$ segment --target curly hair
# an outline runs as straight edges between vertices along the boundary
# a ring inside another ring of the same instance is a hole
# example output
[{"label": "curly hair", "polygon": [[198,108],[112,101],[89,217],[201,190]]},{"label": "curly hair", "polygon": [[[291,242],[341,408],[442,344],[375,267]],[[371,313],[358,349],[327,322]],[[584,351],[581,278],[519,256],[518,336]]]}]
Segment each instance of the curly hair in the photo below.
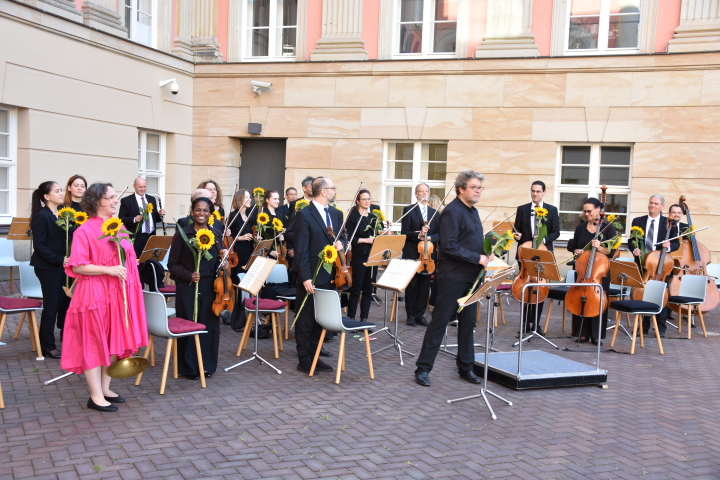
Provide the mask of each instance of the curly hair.
[{"label": "curly hair", "polygon": [[217,193],[216,195],[215,204],[218,208],[223,207],[223,196],[222,191],[220,185],[216,181],[212,180],[207,180],[200,183],[197,187],[198,189],[202,188],[203,189],[207,189],[207,185],[211,183],[214,185]]},{"label": "curly hair", "polygon": [[90,217],[97,216],[98,207],[99,207],[107,192],[108,188],[114,187],[111,183],[94,183],[88,187],[82,200],[81,205],[82,208]]}]

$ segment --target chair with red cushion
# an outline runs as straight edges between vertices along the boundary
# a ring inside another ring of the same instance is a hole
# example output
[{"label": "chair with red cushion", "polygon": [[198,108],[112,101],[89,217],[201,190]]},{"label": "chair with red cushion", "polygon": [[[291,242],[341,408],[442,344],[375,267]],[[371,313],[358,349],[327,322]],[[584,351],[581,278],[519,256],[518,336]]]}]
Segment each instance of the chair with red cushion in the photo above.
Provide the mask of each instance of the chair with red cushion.
[{"label": "chair with red cushion", "polygon": [[[194,336],[202,389],[206,387],[203,363],[199,338],[199,334],[207,333],[203,324],[179,318],[168,318],[166,303],[164,296],[160,293],[143,291],[148,330],[150,335],[148,345],[145,350],[144,358],[147,358],[153,348],[155,337],[166,338],[168,342],[166,349],[160,389],[160,394],[164,394],[169,366],[171,351],[174,362],[174,373],[173,378],[178,378],[177,339],[188,336]],[[143,373],[140,373],[137,377],[135,385],[140,383]]]},{"label": "chair with red cushion", "polygon": [[[284,350],[282,338],[282,333],[280,329],[280,314],[285,312],[287,302],[261,298],[259,300],[259,310],[258,314],[268,315],[272,330],[274,349],[274,358],[279,358],[279,350]],[[247,320],[236,356],[240,356],[241,352],[246,348],[249,340],[251,330],[254,325],[254,317],[256,312],[255,297],[244,299],[244,305],[246,312]]]},{"label": "chair with red cushion", "polygon": [[32,350],[38,353],[38,360],[44,359],[41,351],[39,347],[39,333],[36,318],[36,311],[42,309],[42,301],[28,298],[22,298],[0,297],[0,339],[1,339],[8,314],[17,313],[22,313],[23,317],[19,323],[14,338],[18,337],[22,325],[25,314],[27,314],[29,319],[28,324],[30,335]]}]

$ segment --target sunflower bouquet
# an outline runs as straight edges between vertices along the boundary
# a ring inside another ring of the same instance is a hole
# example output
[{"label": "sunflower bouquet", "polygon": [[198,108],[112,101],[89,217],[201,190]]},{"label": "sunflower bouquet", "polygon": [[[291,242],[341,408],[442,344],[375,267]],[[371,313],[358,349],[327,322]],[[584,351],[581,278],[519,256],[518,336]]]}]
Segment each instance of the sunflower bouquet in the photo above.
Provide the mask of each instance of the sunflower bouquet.
[{"label": "sunflower bouquet", "polygon": [[628,238],[628,245],[632,244],[633,247],[640,250],[641,253],[639,262],[641,266],[644,264],[644,260],[646,255],[645,242],[645,232],[641,227],[637,226],[633,226],[631,229],[630,234]]},{"label": "sunflower bouquet", "polygon": [[[211,229],[205,228],[198,229],[194,237],[188,238],[182,228],[178,229],[184,241],[193,256],[195,267],[195,273],[199,273],[200,267],[200,263],[203,258],[208,261],[212,261],[212,256],[209,251],[215,243],[215,236]],[[199,282],[195,282],[195,292],[193,314],[193,321],[197,323],[198,303],[198,296]]]},{"label": "sunflower bouquet", "polygon": [[[132,232],[127,231],[119,218],[115,217],[111,217],[102,223],[101,228],[102,236],[98,237],[98,239],[104,239],[106,238],[115,243],[118,251],[120,266],[126,267],[126,258],[125,251],[122,247],[121,242],[123,238],[128,239],[127,237],[122,237],[118,236],[122,233],[130,235]],[[121,279],[124,303],[124,309],[126,330],[129,330],[128,308],[126,287],[125,280]]]},{"label": "sunflower bouquet", "polygon": [[[66,236],[66,251],[65,258],[70,256],[71,243],[69,237],[70,228],[74,225],[79,225],[84,223],[84,219],[81,223],[77,223],[77,217],[78,213],[73,208],[65,207],[58,210],[58,219],[55,223],[65,230]],[[69,279],[66,275],[66,281],[65,288],[69,288]],[[87,217],[86,213],[82,212]]]},{"label": "sunflower bouquet", "polygon": [[257,204],[261,204],[264,200],[265,190],[260,187],[256,187],[258,188],[254,188],[252,194],[254,199]]},{"label": "sunflower bouquet", "polygon": [[[509,250],[510,246],[514,241],[514,237],[512,229],[504,232],[491,231],[485,238],[483,248],[484,254],[488,257],[492,255],[499,256]],[[486,274],[486,268],[481,266],[481,268],[472,287],[468,290],[467,297],[471,296],[475,290],[481,278]],[[457,309],[457,313],[460,313],[465,307],[461,306]]]},{"label": "sunflower bouquet", "polygon": [[305,198],[301,198],[300,200],[296,201],[295,206],[295,210],[296,212],[301,210],[306,207],[310,204]]},{"label": "sunflower bouquet", "polygon": [[262,212],[257,215],[256,223],[256,232],[258,235],[260,240],[270,238],[272,238],[272,235],[267,235],[266,230],[274,228],[271,222],[271,218],[269,214],[265,212]]},{"label": "sunflower bouquet", "polygon": [[284,226],[282,221],[278,218],[273,218],[272,221],[272,227],[274,231],[273,239],[274,241],[274,247],[276,251],[277,249],[277,240],[278,236],[280,236],[283,231]]},{"label": "sunflower bouquet", "polygon": [[379,209],[375,209],[371,211],[371,214],[374,218],[374,222],[372,218],[370,224],[366,228],[366,230],[372,230],[372,237],[377,236],[381,230],[382,230],[386,220],[384,213]]},{"label": "sunflower bouquet", "polygon": [[140,214],[142,217],[140,221],[137,224],[135,232],[136,236],[142,227],[142,226],[150,217],[153,212],[154,207],[152,203],[148,202],[146,206],[141,210]]},{"label": "sunflower bouquet", "polygon": [[537,233],[537,238],[534,243],[534,246],[540,246],[547,235],[547,222],[548,210],[542,207],[538,206],[535,209],[535,230]]},{"label": "sunflower bouquet", "polygon": [[[331,245],[326,245],[320,252],[318,256],[319,260],[312,278],[312,284],[314,288],[316,279],[321,267],[322,267],[326,270],[328,274],[332,273],[333,264],[337,258],[338,253],[335,247]],[[309,296],[308,291],[306,294],[292,324],[291,328],[293,328]]]},{"label": "sunflower bouquet", "polygon": [[208,226],[213,226],[216,220],[218,221],[222,221],[222,216],[218,210],[214,210],[210,216],[207,222]]}]

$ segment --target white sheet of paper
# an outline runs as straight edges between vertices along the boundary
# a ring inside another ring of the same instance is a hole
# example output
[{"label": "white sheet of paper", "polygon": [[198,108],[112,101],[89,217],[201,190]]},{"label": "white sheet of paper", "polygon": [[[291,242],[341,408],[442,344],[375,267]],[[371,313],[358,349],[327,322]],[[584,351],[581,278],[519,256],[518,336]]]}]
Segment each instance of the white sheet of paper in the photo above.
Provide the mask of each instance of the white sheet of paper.
[{"label": "white sheet of paper", "polygon": [[401,291],[405,289],[417,271],[421,263],[421,262],[412,260],[392,259],[381,276],[379,280],[378,278],[377,284],[392,289]]},{"label": "white sheet of paper", "polygon": [[265,257],[260,257],[255,260],[250,268],[243,278],[239,285],[241,289],[248,290],[256,279],[258,275],[262,269],[266,261]]}]

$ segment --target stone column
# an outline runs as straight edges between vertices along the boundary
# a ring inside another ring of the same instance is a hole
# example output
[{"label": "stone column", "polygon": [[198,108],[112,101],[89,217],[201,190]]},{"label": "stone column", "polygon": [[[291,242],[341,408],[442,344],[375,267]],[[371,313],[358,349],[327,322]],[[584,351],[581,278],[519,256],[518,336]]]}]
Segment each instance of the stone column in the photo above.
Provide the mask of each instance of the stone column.
[{"label": "stone column", "polygon": [[83,23],[87,26],[118,36],[128,37],[128,33],[127,29],[124,25],[122,17],[116,11],[116,4],[115,0],[85,0],[82,5],[82,9]]},{"label": "stone column", "polygon": [[189,61],[193,60],[192,44],[193,26],[193,4],[194,0],[177,0],[177,30],[172,41],[171,53]]},{"label": "stone column", "polygon": [[682,0],[680,23],[675,30],[674,38],[669,41],[668,53],[680,52],[715,51],[720,49],[720,0]]},{"label": "stone column", "polygon": [[311,53],[311,61],[326,60],[367,60],[368,56],[362,37],[362,20],[363,0],[323,0],[322,21],[322,36],[318,41],[316,48]]},{"label": "stone column", "polygon": [[192,38],[192,44],[191,48],[196,62],[203,63],[211,63],[222,62],[222,55],[219,50],[219,44],[217,40],[217,0],[194,0],[193,5],[194,34]]},{"label": "stone column", "polygon": [[487,32],[481,45],[476,46],[476,57],[536,57],[540,54],[531,30],[533,0],[488,0]]},{"label": "stone column", "polygon": [[74,0],[22,0],[22,2],[42,10],[62,17],[71,20],[78,22],[82,22],[83,20],[81,11],[77,9]]}]

